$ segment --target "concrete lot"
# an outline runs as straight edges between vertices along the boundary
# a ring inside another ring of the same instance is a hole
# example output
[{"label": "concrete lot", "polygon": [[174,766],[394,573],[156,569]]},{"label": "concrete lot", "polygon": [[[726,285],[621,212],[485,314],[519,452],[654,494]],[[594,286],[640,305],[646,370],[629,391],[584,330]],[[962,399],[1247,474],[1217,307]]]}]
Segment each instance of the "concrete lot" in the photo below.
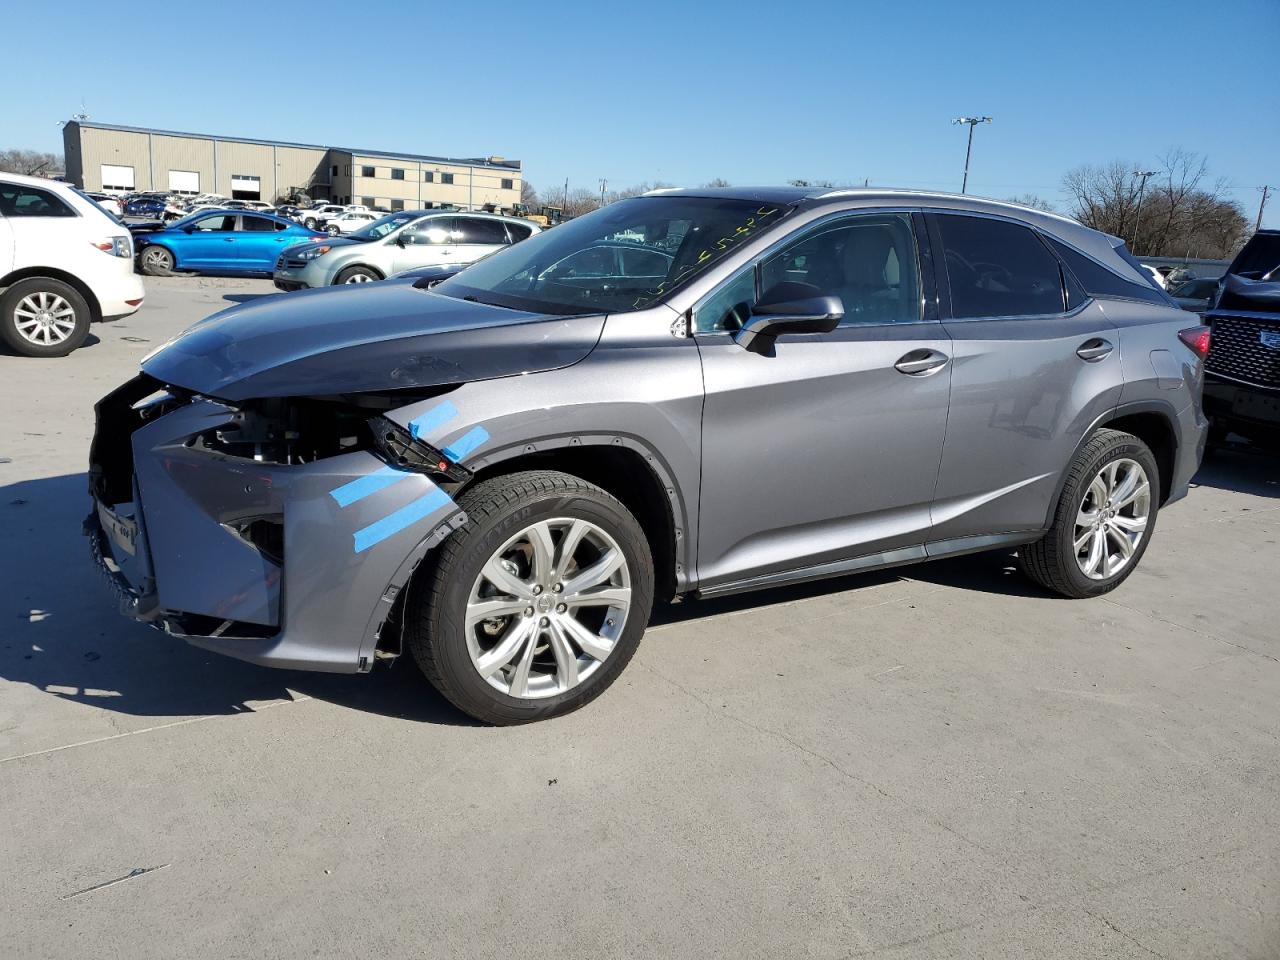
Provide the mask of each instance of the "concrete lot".
[{"label": "concrete lot", "polygon": [[1164,513],[1141,569],[1105,600],[1063,601],[1037,592],[1000,553],[661,612],[629,670],[607,696],[568,718],[514,730],[476,727],[433,693],[409,661],[366,677],[272,672],[199,652],[118,617],[91,564],[79,526],[88,506],[84,477],[93,401],[133,373],[140,357],[182,327],[232,300],[270,292],[266,281],[148,280],[148,303],[134,318],[94,329],[99,341],[58,362],[0,356],[0,756],[0,955],[7,957],[673,957],[1280,958],[1280,461],[1236,452],[1210,462],[1188,500]]}]

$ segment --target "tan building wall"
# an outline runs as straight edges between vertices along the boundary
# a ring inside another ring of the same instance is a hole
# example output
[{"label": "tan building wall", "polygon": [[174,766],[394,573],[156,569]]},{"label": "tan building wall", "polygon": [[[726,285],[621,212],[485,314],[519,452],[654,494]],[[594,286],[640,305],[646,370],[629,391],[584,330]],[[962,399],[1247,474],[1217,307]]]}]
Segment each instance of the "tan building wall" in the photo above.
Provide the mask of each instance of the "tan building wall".
[{"label": "tan building wall", "polygon": [[412,209],[447,205],[508,210],[520,199],[521,171],[513,167],[367,155],[317,146],[277,144],[154,131],[87,126],[72,120],[63,127],[68,176],[87,190],[130,189],[127,183],[103,183],[103,165],[132,170],[132,191],[185,189],[233,197],[235,177],[257,178],[260,199],[271,202],[286,196],[292,188],[307,188],[313,197],[377,206]]}]

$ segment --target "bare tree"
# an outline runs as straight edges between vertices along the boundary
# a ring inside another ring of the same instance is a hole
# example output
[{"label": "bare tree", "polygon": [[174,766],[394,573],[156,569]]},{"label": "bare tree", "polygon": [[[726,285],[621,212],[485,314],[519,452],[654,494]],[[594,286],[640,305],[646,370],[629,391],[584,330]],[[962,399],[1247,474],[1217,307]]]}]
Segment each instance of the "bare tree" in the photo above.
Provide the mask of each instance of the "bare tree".
[{"label": "bare tree", "polygon": [[618,200],[642,195],[653,190],[672,188],[673,184],[661,181],[650,182],[646,181],[634,185],[609,192],[607,199],[610,203]]},{"label": "bare tree", "polygon": [[522,179],[521,184],[521,197],[520,202],[532,210],[539,204],[539,195],[534,185],[527,180]]},{"label": "bare tree", "polygon": [[837,185],[830,180],[822,179],[818,180],[798,179],[792,179],[787,181],[789,185],[797,187],[833,188]]},{"label": "bare tree", "polygon": [[62,154],[19,149],[0,149],[0,171],[28,175],[46,175],[64,170]]},{"label": "bare tree", "polygon": [[1249,227],[1243,209],[1229,197],[1224,179],[1206,183],[1209,168],[1203,156],[1173,148],[1158,158],[1159,168],[1144,187],[1132,164],[1118,159],[1103,166],[1084,165],[1069,171],[1063,178],[1063,190],[1071,197],[1074,215],[1085,225],[1119,237],[1129,243],[1134,253],[1149,256],[1197,256],[1226,259],[1237,250]]},{"label": "bare tree", "polygon": [[732,186],[730,182],[722,178],[717,177],[701,185],[705,188],[726,188]]},{"label": "bare tree", "polygon": [[1057,213],[1056,209],[1052,204],[1035,194],[1025,194],[1008,198],[1008,202],[1038,210],[1051,213]]}]

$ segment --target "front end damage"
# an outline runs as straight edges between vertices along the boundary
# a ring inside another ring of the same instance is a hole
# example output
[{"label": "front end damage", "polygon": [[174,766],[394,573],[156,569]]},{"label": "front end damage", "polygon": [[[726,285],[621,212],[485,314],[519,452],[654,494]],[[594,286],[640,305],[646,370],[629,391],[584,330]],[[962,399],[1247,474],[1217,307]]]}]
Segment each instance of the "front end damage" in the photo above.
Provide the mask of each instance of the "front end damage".
[{"label": "front end damage", "polygon": [[[394,627],[396,600],[424,554],[466,519],[452,497],[470,473],[458,463],[477,442],[474,429],[453,439],[454,449],[433,447],[431,438],[455,412],[447,400],[435,400],[447,387],[420,393],[272,399],[231,404],[169,387],[143,374],[99,401],[89,469],[93,508],[84,525],[94,557],[118,597],[122,612],[200,647],[264,665],[336,672],[368,671]],[[417,400],[424,414],[409,424],[396,424],[382,415]]]}]

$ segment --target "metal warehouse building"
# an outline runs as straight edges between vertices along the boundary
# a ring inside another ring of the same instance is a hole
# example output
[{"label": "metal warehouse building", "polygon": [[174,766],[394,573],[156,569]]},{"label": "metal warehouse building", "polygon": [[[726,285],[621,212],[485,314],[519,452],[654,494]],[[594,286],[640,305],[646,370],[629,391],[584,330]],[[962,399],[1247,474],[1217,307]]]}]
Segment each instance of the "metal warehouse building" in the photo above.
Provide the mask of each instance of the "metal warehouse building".
[{"label": "metal warehouse building", "polygon": [[214,193],[228,198],[282,202],[296,193],[340,203],[361,203],[395,210],[450,206],[508,212],[521,198],[521,162],[495,157],[461,159],[198,134],[71,120],[63,128],[67,178],[84,190],[120,193],[155,190],[187,195]]}]

